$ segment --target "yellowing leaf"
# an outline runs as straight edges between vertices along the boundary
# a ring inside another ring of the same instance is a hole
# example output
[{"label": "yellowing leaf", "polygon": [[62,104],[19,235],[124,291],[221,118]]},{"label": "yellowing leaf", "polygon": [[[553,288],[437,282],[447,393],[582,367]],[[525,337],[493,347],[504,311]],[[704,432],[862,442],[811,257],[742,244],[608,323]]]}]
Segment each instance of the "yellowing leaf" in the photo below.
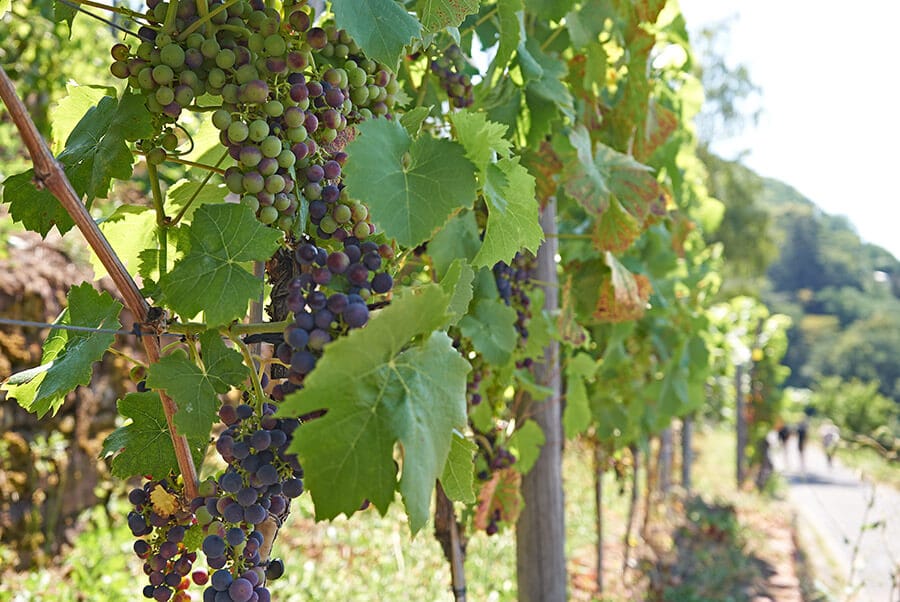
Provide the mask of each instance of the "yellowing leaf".
[{"label": "yellowing leaf", "polygon": [[178,510],[180,505],[177,496],[169,492],[158,483],[151,492],[150,498],[154,511],[162,517],[167,517],[172,515]]}]

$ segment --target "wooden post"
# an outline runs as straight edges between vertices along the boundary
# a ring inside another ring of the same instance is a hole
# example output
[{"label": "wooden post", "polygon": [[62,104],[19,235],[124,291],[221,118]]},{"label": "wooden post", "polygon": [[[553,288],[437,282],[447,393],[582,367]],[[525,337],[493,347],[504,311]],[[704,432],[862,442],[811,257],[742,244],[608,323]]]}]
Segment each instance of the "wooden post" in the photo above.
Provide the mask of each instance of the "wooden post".
[{"label": "wooden post", "polygon": [[[560,402],[561,381],[558,342],[552,341],[544,350],[543,361],[535,363],[534,370],[536,382],[552,391],[545,400],[530,399],[523,404],[521,416],[533,418],[544,433],[545,441],[538,458],[530,472],[523,476],[521,490],[525,505],[516,525],[518,601],[523,602],[564,602],[567,598],[567,574],[565,556],[565,536],[562,479],[562,438]],[[558,277],[555,257],[557,253],[556,201],[552,198],[542,211],[541,220],[547,238],[538,251],[535,279],[544,283],[544,310],[554,315],[558,308]]]},{"label": "wooden post", "polygon": [[692,449],[692,439],[694,424],[694,415],[692,414],[683,418],[681,436],[682,455],[681,478],[681,484],[686,494],[690,494],[692,485],[691,476],[693,456]]},{"label": "wooden post", "polygon": [[603,551],[604,534],[603,523],[603,504],[602,500],[603,492],[603,478],[605,473],[606,463],[606,453],[599,441],[600,440],[594,439],[594,458],[595,496],[596,557],[596,576],[597,594],[602,596],[603,590],[603,560],[604,556]]},{"label": "wooden post", "polygon": [[660,433],[660,443],[658,467],[658,482],[659,492],[664,498],[669,492],[671,487],[674,449],[673,436],[673,429],[671,424]]},{"label": "wooden post", "polygon": [[745,479],[745,457],[747,442],[747,426],[745,422],[745,417],[743,387],[744,366],[739,364],[736,368],[735,382],[736,398],[735,410],[736,414],[736,479],[738,488],[741,487]]}]

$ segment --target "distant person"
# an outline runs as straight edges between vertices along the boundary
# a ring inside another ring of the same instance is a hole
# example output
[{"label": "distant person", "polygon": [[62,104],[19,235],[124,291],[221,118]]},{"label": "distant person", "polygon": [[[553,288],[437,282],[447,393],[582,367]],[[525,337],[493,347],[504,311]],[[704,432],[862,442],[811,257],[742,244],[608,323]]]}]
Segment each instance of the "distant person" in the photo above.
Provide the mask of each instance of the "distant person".
[{"label": "distant person", "polygon": [[788,466],[788,444],[791,434],[791,429],[786,423],[781,422],[777,430],[778,437],[782,452],[784,464],[784,469],[786,470]]},{"label": "distant person", "polygon": [[822,444],[828,461],[829,469],[833,464],[833,458],[837,448],[840,438],[840,432],[838,427],[831,421],[827,421],[819,428],[819,434],[822,440]]},{"label": "distant person", "polygon": [[805,449],[808,426],[808,421],[805,417],[796,427],[797,443],[800,459],[800,467],[802,472],[806,472],[805,457]]}]

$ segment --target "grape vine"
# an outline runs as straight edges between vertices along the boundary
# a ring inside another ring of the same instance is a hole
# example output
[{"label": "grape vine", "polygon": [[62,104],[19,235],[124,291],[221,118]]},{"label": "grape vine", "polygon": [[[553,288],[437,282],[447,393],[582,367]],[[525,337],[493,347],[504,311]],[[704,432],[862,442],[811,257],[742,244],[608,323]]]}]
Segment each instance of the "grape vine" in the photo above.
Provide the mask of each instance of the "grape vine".
[{"label": "grape vine", "polygon": [[[710,200],[686,182],[679,148],[690,148],[688,105],[678,92],[684,66],[651,69],[654,44],[682,44],[679,21],[658,5],[633,7],[612,2],[515,3],[336,0],[318,11],[305,0],[148,0],[142,11],[115,9],[131,33],[110,48],[109,72],[118,90],[78,86],[53,133],[69,135],[56,162],[34,150],[36,169],[6,178],[3,193],[13,218],[44,234],[77,223],[122,293],[148,354],[139,389],[118,401],[125,422],[103,444],[113,475],[150,478],[129,494],[134,549],[147,575],[145,598],[184,601],[196,585],[204,600],[265,601],[285,568],[275,544],[296,499],[308,491],[320,520],[372,506],[383,514],[399,493],[414,533],[427,524],[434,490],[449,500],[435,521],[454,525],[442,543],[451,562],[458,562],[466,528],[494,534],[519,519],[523,498],[518,488],[560,431],[545,421],[543,407],[560,408],[562,395],[552,383],[562,374],[566,381],[564,429],[572,436],[589,430],[606,444],[628,445],[695,407],[684,389],[702,385],[707,356],[701,336],[709,262],[692,220]],[[39,413],[57,412],[68,390],[89,383],[91,363],[102,357],[111,341],[95,334],[47,343],[41,370],[17,374],[2,385],[8,397]],[[123,305],[73,286],[63,321],[88,328],[108,327]],[[98,226],[86,212],[97,199],[116,194],[110,183],[146,171],[148,202],[118,205]],[[542,213],[559,227],[558,252],[541,261]],[[201,464],[213,441],[219,463]],[[68,198],[62,213],[52,195]],[[561,305],[553,307],[559,274]],[[65,195],[52,183],[72,184]]]}]

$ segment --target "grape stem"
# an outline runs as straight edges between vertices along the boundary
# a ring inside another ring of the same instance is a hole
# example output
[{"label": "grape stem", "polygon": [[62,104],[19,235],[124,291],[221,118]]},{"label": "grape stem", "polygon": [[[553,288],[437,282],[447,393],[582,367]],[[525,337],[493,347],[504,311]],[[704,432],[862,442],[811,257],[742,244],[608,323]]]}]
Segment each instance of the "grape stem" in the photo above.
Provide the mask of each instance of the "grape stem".
[{"label": "grape stem", "polygon": [[205,166],[201,166],[201,164],[193,164],[199,167],[202,167],[208,170],[208,172],[204,179],[176,216],[167,222],[169,226],[173,226],[179,223],[186,213],[188,209],[196,199],[200,192],[206,185],[214,173],[220,173],[218,167],[228,155],[227,150],[220,158],[213,167]]},{"label": "grape stem", "polygon": [[141,361],[136,358],[132,357],[124,352],[113,347],[108,347],[107,351],[124,359],[134,364],[135,365],[145,368],[149,367],[145,363]]},{"label": "grape stem", "polygon": [[[141,294],[140,290],[89,213],[59,164],[38,131],[4,69],[0,66],[0,98],[6,106],[34,164],[35,184],[39,189],[48,189],[60,202],[71,217],[111,277],[126,305],[138,322],[143,323],[148,321],[149,305]],[[186,437],[178,434],[174,422],[177,406],[164,390],[159,390],[160,397],[178,463],[185,485],[185,493],[189,500],[198,496],[197,472]],[[150,363],[158,362],[160,357],[160,340],[154,336],[140,336]]]},{"label": "grape stem", "polygon": [[[236,323],[220,328],[220,333],[224,336],[231,338],[232,335],[264,334],[281,332],[291,324],[293,320],[285,320],[277,322]],[[184,335],[189,336],[203,333],[210,328],[208,324],[196,322],[187,322],[185,323],[173,323],[168,325],[167,330],[168,333]]]},{"label": "grape stem", "polygon": [[87,6],[119,14],[134,19],[141,19],[146,20],[146,15],[126,8],[115,6],[105,4],[91,0],[62,0],[62,4],[73,4]]},{"label": "grape stem", "polygon": [[171,2],[168,6],[165,19],[163,26],[163,32],[168,33],[172,33],[175,27],[175,21],[177,17],[177,13],[179,6],[179,2]]},{"label": "grape stem", "polygon": [[[166,161],[206,170],[215,173],[222,175],[224,175],[224,170],[217,167],[225,157],[224,157],[213,166],[179,158],[176,156],[172,156],[167,154]],[[146,157],[146,153],[140,151],[135,152]]]},{"label": "grape stem", "polygon": [[210,11],[206,0],[198,0],[197,7],[200,18],[195,21],[190,25],[178,36],[178,41],[183,41],[192,33],[208,22],[212,28],[216,26],[210,21],[214,16],[240,1],[238,0],[229,0]]},{"label": "grape stem", "polygon": [[239,336],[229,333],[229,337],[235,345],[239,349],[250,372],[251,384],[254,390],[254,395],[256,399],[256,410],[261,416],[262,412],[262,405],[263,401],[266,397],[263,391],[259,374],[259,369],[247,344],[242,341]]}]

